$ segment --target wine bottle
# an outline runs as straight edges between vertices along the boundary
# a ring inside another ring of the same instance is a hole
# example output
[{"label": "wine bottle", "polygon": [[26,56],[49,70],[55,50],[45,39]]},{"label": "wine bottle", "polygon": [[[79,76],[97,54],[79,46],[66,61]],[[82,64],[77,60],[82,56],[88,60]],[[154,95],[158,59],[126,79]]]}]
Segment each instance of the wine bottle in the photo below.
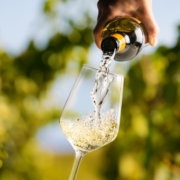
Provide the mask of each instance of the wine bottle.
[{"label": "wine bottle", "polygon": [[147,34],[145,29],[142,23],[138,20],[134,18],[116,18],[105,26],[102,33],[102,39],[101,48],[103,52],[103,53],[110,52],[114,52],[115,50],[115,55],[114,60],[119,61],[125,61],[132,60],[140,51],[146,45],[147,39]]}]

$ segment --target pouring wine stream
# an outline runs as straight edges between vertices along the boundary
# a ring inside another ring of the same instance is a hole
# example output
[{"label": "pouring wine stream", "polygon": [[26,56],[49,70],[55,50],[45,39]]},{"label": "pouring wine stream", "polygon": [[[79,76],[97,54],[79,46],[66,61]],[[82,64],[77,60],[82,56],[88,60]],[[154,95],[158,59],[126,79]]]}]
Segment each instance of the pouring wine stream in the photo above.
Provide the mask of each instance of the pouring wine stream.
[{"label": "pouring wine stream", "polygon": [[100,63],[99,69],[96,75],[95,80],[95,85],[91,93],[91,97],[93,102],[93,104],[95,108],[95,115],[98,119],[102,118],[100,116],[100,110],[104,100],[108,92],[109,88],[109,87],[113,81],[114,80],[112,76],[108,76],[109,70],[111,63],[114,58],[115,54],[115,49],[114,52],[104,52],[102,56],[102,59]]}]

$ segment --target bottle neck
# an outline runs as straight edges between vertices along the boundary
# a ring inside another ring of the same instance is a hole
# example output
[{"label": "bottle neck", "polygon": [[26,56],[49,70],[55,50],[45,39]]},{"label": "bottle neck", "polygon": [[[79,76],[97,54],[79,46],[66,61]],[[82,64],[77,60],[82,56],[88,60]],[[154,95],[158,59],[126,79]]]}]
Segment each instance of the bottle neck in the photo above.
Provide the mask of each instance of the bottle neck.
[{"label": "bottle neck", "polygon": [[126,45],[126,42],[124,36],[120,35],[122,34],[115,33],[104,39],[103,40],[101,44],[101,48],[103,52],[114,52],[115,49],[116,53],[119,52],[123,51]]}]

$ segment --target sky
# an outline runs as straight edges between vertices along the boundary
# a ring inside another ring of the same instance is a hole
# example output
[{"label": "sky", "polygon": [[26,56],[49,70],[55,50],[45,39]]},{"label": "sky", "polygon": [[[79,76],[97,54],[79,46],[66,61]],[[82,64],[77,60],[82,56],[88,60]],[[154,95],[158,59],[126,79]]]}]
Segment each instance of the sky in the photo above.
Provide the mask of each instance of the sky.
[{"label": "sky", "polygon": [[3,49],[12,54],[18,54],[23,51],[26,47],[29,40],[33,37],[33,33],[35,32],[34,26],[37,22],[36,23],[36,19],[40,13],[41,6],[43,1],[41,0],[28,0],[24,1],[20,0],[0,0],[0,48]]},{"label": "sky", "polygon": [[[47,38],[49,32],[41,28],[41,24],[44,19],[41,19],[42,7],[44,0],[28,0],[24,1],[20,0],[0,0],[0,48],[13,55],[17,55],[26,49],[28,42],[35,37],[39,44],[43,44]],[[158,42],[157,46],[163,44],[169,46],[173,46],[176,40],[177,34],[176,26],[180,23],[180,13],[179,9],[180,5],[180,1],[178,0],[169,1],[161,0],[153,1],[153,10],[155,18],[159,26],[160,30],[158,37]],[[39,144],[42,149],[46,149],[53,152],[58,153],[72,153],[73,151],[70,145],[65,138],[58,125],[58,120],[53,124],[49,124],[40,130],[37,135],[37,139]],[[97,60],[101,57],[101,53],[93,43],[90,53],[89,58],[89,64],[97,67]],[[90,11],[92,15],[96,18],[97,14],[96,1],[92,0],[85,4],[83,8]],[[68,97],[64,93],[71,87],[72,83],[70,84],[65,83],[65,79],[59,79],[64,82],[64,89],[59,90],[60,87],[55,83],[53,91],[57,91],[62,92],[63,96]],[[71,12],[73,16],[76,14],[81,7],[83,0],[77,0],[78,2]],[[142,53],[149,53],[154,51],[156,47],[150,47],[150,46],[144,49],[143,49]],[[62,11],[66,11],[66,9],[62,9]],[[90,61],[93,59],[95,61]]]},{"label": "sky", "polygon": [[[41,20],[40,17],[42,6],[44,0],[28,0],[24,1],[20,0],[5,0],[7,1],[0,0],[0,47],[5,50],[12,54],[18,54],[23,51],[26,47],[29,40],[35,37],[37,32],[38,25]],[[153,9],[155,17],[160,28],[160,32],[158,38],[158,45],[161,44],[173,45],[175,41],[176,35],[176,30],[175,26],[180,22],[180,11],[179,13],[180,2],[179,0],[167,1],[161,0],[153,1]],[[92,0],[90,4],[90,11],[94,13],[95,19],[97,15],[96,0]],[[149,52],[154,49],[150,47],[144,50],[144,53]],[[75,5],[80,7],[80,2]],[[43,36],[46,36],[46,33],[43,33]],[[78,1],[81,2],[83,1]]]}]

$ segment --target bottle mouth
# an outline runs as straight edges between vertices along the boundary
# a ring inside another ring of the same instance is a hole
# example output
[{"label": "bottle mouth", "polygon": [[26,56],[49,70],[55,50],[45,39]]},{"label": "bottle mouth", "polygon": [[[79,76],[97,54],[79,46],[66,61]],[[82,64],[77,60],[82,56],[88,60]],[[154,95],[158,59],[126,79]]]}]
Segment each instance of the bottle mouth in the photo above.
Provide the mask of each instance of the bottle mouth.
[{"label": "bottle mouth", "polygon": [[119,48],[119,44],[117,39],[111,36],[112,37],[108,37],[104,39],[103,40],[101,44],[101,48],[103,52],[112,52],[116,51],[117,52]]}]

